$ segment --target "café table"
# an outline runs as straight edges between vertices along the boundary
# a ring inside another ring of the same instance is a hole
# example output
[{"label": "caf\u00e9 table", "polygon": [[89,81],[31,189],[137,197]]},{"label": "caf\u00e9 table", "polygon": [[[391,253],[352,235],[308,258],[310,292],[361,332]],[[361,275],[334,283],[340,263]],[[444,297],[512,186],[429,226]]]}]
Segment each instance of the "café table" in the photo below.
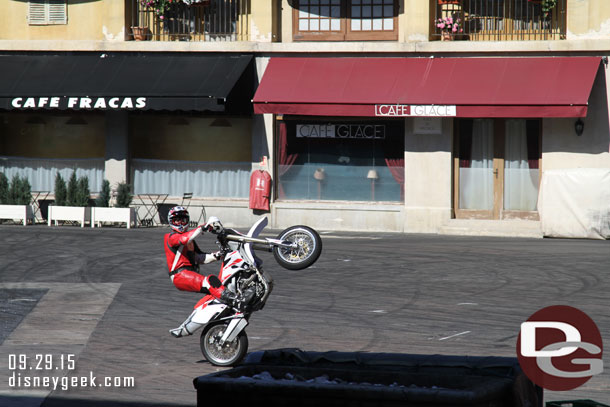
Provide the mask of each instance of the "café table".
[{"label": "caf\u00e9 table", "polygon": [[166,199],[168,198],[169,194],[163,194],[147,193],[143,194],[134,195],[135,202],[134,203],[141,206],[143,209],[144,213],[143,217],[138,214],[138,221],[141,226],[155,226],[155,218],[158,214],[158,209],[160,205],[164,204]]}]

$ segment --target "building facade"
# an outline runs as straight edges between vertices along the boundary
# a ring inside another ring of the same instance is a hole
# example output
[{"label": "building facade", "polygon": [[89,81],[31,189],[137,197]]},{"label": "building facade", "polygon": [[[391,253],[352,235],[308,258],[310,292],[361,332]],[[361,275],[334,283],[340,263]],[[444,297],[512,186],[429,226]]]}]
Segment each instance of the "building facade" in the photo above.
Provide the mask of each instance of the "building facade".
[{"label": "building facade", "polygon": [[52,192],[56,172],[87,174],[92,192],[99,191],[103,179],[130,183],[137,196],[153,195],[167,203],[181,203],[184,193],[193,193],[195,217],[200,205],[230,225],[248,225],[262,213],[249,208],[250,173],[261,169],[273,177],[269,218],[275,228],[302,223],[324,230],[344,230],[542,236],[541,184],[555,170],[610,170],[609,94],[607,56],[610,52],[610,6],[604,0],[292,0],[262,1],[226,0],[159,2],[150,8],[136,0],[81,2],[40,0],[7,1],[0,6],[3,15],[15,16],[0,28],[1,67],[0,106],[0,154],[3,173],[27,175],[35,190]]}]

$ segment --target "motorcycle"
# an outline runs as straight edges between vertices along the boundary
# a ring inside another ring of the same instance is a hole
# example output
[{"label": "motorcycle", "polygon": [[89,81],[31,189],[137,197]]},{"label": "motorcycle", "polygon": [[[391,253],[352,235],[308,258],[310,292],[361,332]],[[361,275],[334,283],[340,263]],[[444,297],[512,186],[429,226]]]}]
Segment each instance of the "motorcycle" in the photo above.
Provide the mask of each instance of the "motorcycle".
[{"label": "motorcycle", "polygon": [[[262,310],[273,288],[273,280],[270,274],[263,270],[261,260],[255,255],[254,250],[264,250],[273,252],[274,258],[280,266],[290,270],[301,270],[314,264],[321,254],[322,242],[318,233],[312,228],[300,225],[290,227],[280,232],[277,238],[260,238],[259,235],[269,222],[265,216],[257,221],[245,235],[233,229],[223,227],[217,217],[211,217],[203,228],[217,235],[217,242],[220,248],[222,262],[219,278],[233,299],[229,305],[208,295],[201,299],[196,305],[192,314],[182,326],[188,328],[189,332],[202,327],[200,346],[204,357],[212,364],[218,366],[232,366],[240,362],[247,353],[248,339],[245,329],[252,313]],[[191,236],[191,240],[197,237],[201,232],[201,228]]]}]

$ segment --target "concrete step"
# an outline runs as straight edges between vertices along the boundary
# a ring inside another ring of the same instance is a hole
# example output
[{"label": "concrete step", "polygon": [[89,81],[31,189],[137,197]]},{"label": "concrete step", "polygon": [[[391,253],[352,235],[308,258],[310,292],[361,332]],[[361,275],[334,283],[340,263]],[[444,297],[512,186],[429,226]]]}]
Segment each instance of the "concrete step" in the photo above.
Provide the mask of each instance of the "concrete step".
[{"label": "concrete step", "polygon": [[511,237],[532,238],[543,238],[540,221],[524,220],[485,220],[463,219],[451,219],[439,229],[439,234],[446,235],[485,236]]}]

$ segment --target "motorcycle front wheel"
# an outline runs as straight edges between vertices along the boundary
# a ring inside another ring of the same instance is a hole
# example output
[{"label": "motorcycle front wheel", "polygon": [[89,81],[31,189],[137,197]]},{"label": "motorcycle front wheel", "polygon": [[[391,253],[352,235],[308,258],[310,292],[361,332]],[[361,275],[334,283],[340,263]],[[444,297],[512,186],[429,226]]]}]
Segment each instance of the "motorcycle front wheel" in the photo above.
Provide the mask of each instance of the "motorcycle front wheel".
[{"label": "motorcycle front wheel", "polygon": [[296,244],[296,248],[291,248],[273,247],[273,253],[275,258],[279,265],[290,270],[300,270],[308,267],[315,263],[321,254],[322,248],[322,242],[318,233],[313,229],[306,226],[299,225],[287,228],[278,235],[277,239],[284,241],[288,241]]},{"label": "motorcycle front wheel", "polygon": [[248,339],[245,331],[241,331],[237,337],[231,342],[227,342],[221,345],[220,340],[228,326],[228,323],[219,323],[206,326],[202,332],[200,339],[200,344],[201,350],[205,358],[212,364],[216,366],[233,366],[240,362],[247,353],[248,345]]}]

